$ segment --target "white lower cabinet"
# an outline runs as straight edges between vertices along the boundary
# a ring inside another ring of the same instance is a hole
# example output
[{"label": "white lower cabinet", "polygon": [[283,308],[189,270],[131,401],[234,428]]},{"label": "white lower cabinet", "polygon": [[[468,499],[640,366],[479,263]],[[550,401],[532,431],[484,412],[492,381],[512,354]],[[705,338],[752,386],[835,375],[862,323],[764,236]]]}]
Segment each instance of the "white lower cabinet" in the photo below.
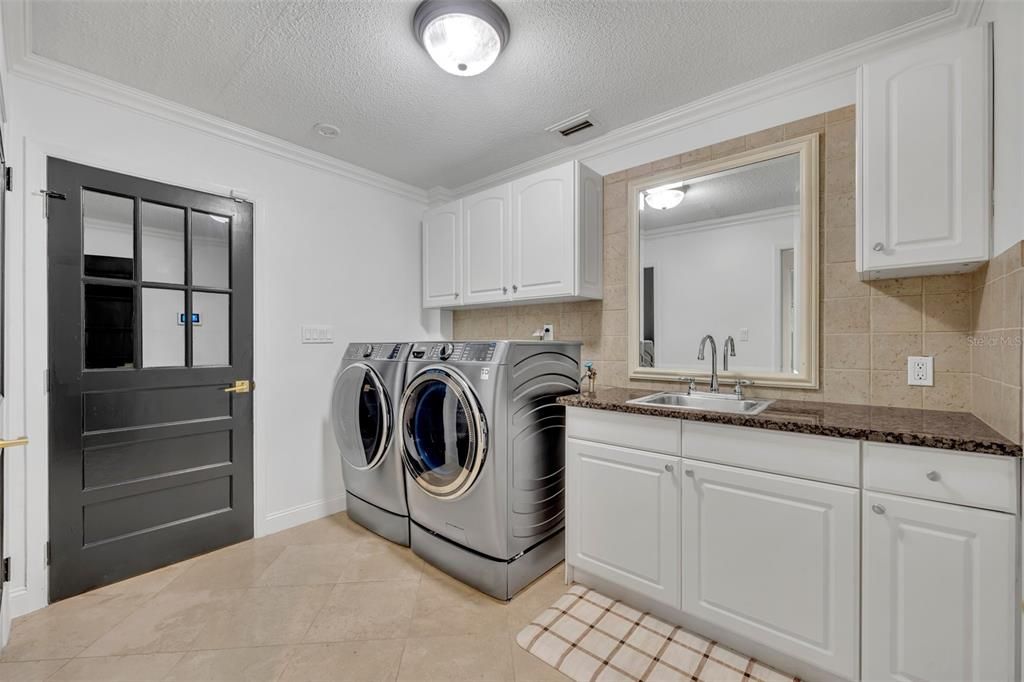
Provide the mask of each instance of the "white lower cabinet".
[{"label": "white lower cabinet", "polygon": [[866,491],[863,508],[864,539],[863,546],[863,680],[926,680],[933,682],[1012,680],[1015,667],[1015,548],[1016,518],[1012,515]]},{"label": "white lower cabinet", "polygon": [[682,611],[851,680],[857,678],[859,640],[859,489],[711,464],[684,460],[682,526]]},{"label": "white lower cabinet", "polygon": [[569,564],[679,609],[680,589],[679,561],[680,519],[679,457],[650,453],[569,439],[567,450],[567,553]]}]

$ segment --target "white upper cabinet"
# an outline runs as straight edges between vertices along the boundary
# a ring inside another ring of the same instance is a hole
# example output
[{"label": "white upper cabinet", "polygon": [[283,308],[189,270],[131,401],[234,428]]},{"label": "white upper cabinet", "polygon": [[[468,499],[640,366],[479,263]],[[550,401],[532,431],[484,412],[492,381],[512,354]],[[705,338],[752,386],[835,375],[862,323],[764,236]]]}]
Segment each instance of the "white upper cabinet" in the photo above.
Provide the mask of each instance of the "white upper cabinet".
[{"label": "white upper cabinet", "polygon": [[991,258],[991,184],[990,173],[991,143],[990,32],[986,25],[932,40],[861,66],[858,81],[858,193],[857,269],[869,278],[963,272]]},{"label": "white upper cabinet", "polygon": [[850,680],[857,679],[859,650],[859,493],[857,489],[729,467],[683,460],[682,513],[682,611]]},{"label": "white upper cabinet", "polygon": [[[424,220],[424,307],[499,304],[512,301],[601,298],[603,291],[603,177],[575,162],[568,163],[483,191],[429,212]],[[452,224],[452,210],[458,213],[461,233],[457,263],[461,280],[453,280],[455,288],[462,287],[462,296],[445,291],[450,282],[428,289],[428,273],[439,279],[440,250],[449,255],[446,227]],[[427,239],[427,224],[438,232],[433,241]]]},{"label": "white upper cabinet", "polygon": [[463,303],[467,305],[508,300],[510,291],[508,285],[510,262],[509,251],[511,208],[511,187],[507,184],[469,196],[462,201],[463,221],[464,287],[465,293]]},{"label": "white upper cabinet", "polygon": [[424,216],[422,223],[422,278],[423,308],[447,307],[459,304],[462,285],[462,225],[461,202],[457,201],[429,210]]},{"label": "white upper cabinet", "polygon": [[880,681],[928,680],[934,682],[1015,680],[1016,546],[1017,519],[1012,515],[878,493],[865,493],[863,517],[863,623],[862,680]]}]

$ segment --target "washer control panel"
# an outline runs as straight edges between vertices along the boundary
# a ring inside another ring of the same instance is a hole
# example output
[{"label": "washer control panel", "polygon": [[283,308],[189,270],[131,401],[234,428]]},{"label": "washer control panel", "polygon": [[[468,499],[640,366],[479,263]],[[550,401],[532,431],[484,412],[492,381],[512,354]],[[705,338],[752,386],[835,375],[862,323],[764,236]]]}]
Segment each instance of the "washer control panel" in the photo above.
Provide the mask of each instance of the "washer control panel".
[{"label": "washer control panel", "polygon": [[347,350],[345,356],[346,359],[378,360],[398,360],[401,354],[401,344],[395,343],[356,343],[350,345]]},{"label": "washer control panel", "polygon": [[497,344],[493,342],[436,342],[438,343],[417,344],[413,346],[411,358],[443,362],[493,362]]}]

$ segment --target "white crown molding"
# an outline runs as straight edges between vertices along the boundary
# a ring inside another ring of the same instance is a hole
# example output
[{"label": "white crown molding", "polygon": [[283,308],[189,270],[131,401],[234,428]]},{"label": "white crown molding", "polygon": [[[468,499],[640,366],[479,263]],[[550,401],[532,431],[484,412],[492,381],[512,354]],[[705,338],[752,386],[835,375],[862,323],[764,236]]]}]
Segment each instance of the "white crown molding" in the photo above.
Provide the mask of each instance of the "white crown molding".
[{"label": "white crown molding", "polygon": [[223,119],[61,63],[33,54],[31,50],[31,12],[29,0],[5,3],[3,17],[11,21],[10,30],[5,32],[9,73],[73,93],[126,108],[148,116],[199,131],[303,166],[349,179],[422,203],[427,203],[429,198],[426,190],[327,155],[242,126]]},{"label": "white crown molding", "polygon": [[903,45],[974,25],[977,21],[984,0],[954,0],[953,4],[946,10],[832,51],[784,69],[727,89],[682,106],[616,129],[580,144],[539,157],[447,191],[451,197],[460,197],[572,160],[586,163],[588,159],[619,150],[686,128],[699,125],[717,117],[749,108],[770,100],[787,97],[853,74],[862,63]]},{"label": "white crown molding", "polygon": [[799,217],[800,205],[793,205],[766,209],[735,215],[709,219],[691,223],[678,224],[641,230],[641,240],[654,240],[684,234],[695,233],[742,226],[777,219],[791,217]]}]

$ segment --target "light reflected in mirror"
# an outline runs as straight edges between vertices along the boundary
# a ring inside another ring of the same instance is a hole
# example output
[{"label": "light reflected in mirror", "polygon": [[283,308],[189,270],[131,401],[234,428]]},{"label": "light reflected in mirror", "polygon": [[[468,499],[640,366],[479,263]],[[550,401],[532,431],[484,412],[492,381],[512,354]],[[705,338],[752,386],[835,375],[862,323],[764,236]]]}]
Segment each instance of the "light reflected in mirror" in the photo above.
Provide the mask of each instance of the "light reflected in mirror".
[{"label": "light reflected in mirror", "polygon": [[767,153],[752,152],[745,158],[657,176],[631,184],[635,214],[633,251],[635,259],[631,318],[639,328],[633,332],[633,377],[676,378],[686,375],[707,376],[711,369],[711,353],[706,353],[704,362],[696,359],[702,338],[710,333],[718,345],[718,372],[723,373],[726,340],[732,336],[736,355],[727,359],[728,371],[746,377],[771,377],[782,382],[817,381],[809,372],[812,328],[818,316],[806,312],[818,304],[810,289],[817,286],[817,274],[808,272],[818,261],[806,251],[817,249],[817,223],[803,187],[816,187],[817,179],[805,176],[813,163],[804,163],[803,153],[817,153],[807,141]]}]

